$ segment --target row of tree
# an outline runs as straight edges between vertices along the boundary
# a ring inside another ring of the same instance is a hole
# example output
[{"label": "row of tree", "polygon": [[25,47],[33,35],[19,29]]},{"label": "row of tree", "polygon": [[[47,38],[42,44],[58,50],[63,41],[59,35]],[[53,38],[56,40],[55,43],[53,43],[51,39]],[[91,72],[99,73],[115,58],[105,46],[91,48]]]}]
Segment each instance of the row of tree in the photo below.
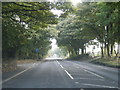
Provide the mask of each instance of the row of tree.
[{"label": "row of tree", "polygon": [[50,37],[51,39],[50,31],[47,29],[46,28],[49,24],[53,24],[57,22],[57,19],[56,19],[54,14],[50,11],[51,9],[51,3],[49,2],[40,2],[42,3],[36,2],[3,2],[2,5],[2,57],[5,58],[13,58],[17,57],[21,59],[24,58],[36,58],[36,54],[35,49],[38,48],[39,50],[39,57],[41,58],[45,55],[46,55],[48,50],[50,49],[50,45],[51,43],[49,40]]},{"label": "row of tree", "polygon": [[90,44],[90,41],[96,39],[100,42],[101,50],[101,56],[104,57],[105,53],[109,56],[109,57],[113,55],[113,51],[116,55],[117,57],[118,53],[118,52],[114,50],[114,47],[115,43],[120,44],[120,39],[119,34],[120,36],[119,25],[119,19],[118,15],[119,11],[119,6],[120,6],[119,2],[93,2],[95,3],[89,2],[82,2],[84,3],[79,3],[75,9],[74,7],[74,11],[70,12],[66,17],[67,18],[61,17],[60,21],[57,26],[57,30],[60,30],[60,32],[57,39],[58,43],[59,46],[63,46],[67,48],[68,53],[72,56],[75,55],[79,55],[81,50],[82,55],[83,54],[85,53],[86,45]]},{"label": "row of tree", "polygon": [[[36,58],[36,57],[39,53],[39,57],[42,58],[46,55],[48,51],[51,47],[50,45],[51,43],[50,38],[56,36],[56,32],[53,27],[55,26],[50,26],[57,23],[58,22],[58,18],[56,15],[55,16],[51,10],[56,10],[56,9],[64,11],[62,12],[67,12],[72,9],[72,7],[68,7],[69,5],[69,3],[65,2],[27,2],[2,2],[2,55],[3,59],[6,58],[14,58],[16,57],[20,59],[27,58]],[[35,50],[37,49],[39,50],[37,54],[36,54]]]}]

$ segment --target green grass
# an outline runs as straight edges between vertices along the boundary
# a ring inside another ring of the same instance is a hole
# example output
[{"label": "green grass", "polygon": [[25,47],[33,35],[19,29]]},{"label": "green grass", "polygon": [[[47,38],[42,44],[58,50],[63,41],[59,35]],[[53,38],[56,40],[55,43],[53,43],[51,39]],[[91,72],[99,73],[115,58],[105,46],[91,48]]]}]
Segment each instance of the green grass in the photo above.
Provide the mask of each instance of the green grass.
[{"label": "green grass", "polygon": [[120,67],[120,59],[116,58],[101,58],[94,60],[91,62],[101,64],[107,66],[116,67]]},{"label": "green grass", "polygon": [[38,62],[35,60],[30,59],[27,59],[23,60],[7,60],[2,62],[2,72],[5,72],[16,71],[14,70],[18,69],[17,64],[21,64],[30,63]]},{"label": "green grass", "polygon": [[68,58],[66,59],[77,60],[81,60],[90,58],[88,54],[80,54],[82,55],[71,56]]},{"label": "green grass", "polygon": [[36,62],[36,60],[30,59],[26,59],[24,60],[17,60],[17,64],[21,64],[28,63],[32,63]]}]

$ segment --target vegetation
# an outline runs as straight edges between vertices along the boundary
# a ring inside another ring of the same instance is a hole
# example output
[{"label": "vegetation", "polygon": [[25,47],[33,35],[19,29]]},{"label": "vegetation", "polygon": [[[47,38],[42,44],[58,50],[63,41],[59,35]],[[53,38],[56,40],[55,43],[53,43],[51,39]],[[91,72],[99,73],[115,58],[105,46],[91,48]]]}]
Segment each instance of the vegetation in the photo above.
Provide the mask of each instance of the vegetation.
[{"label": "vegetation", "polygon": [[[2,54],[3,60],[9,60],[10,58],[27,59],[35,59],[38,55],[40,59],[41,58],[42,58],[49,52],[47,51],[51,48],[50,44],[51,44],[50,38],[56,38],[58,45],[61,49],[58,51],[54,51],[60,56],[65,56],[69,55],[71,57],[79,56],[81,54],[84,56],[89,54],[86,54],[86,47],[91,44],[96,44],[95,42],[91,43],[91,41],[95,39],[100,42],[101,52],[101,57],[106,57],[104,56],[111,57],[114,53],[118,58],[119,51],[114,49],[115,44],[116,42],[119,46],[120,44],[120,40],[119,33],[120,35],[119,24],[119,19],[118,15],[120,6],[119,2],[86,2],[80,3],[75,7],[73,6],[71,2],[67,2],[61,1],[63,2],[50,3],[52,2],[3,2],[2,5]],[[52,11],[50,10],[61,10],[63,13],[59,16],[54,15]],[[40,49],[38,53],[35,52],[36,49]]]},{"label": "vegetation", "polygon": [[120,68],[120,64],[118,63],[120,63],[120,59],[112,58],[101,58],[97,59],[90,61],[93,63],[102,65],[107,66]]},{"label": "vegetation", "polygon": [[[117,2],[100,2],[92,3],[84,2],[79,4],[78,5],[76,8],[75,7],[73,12],[69,13],[66,18],[61,18],[61,19],[58,24],[57,29],[61,31],[59,32],[57,40],[58,40],[58,44],[59,46],[63,46],[67,48],[67,52],[68,51],[70,56],[74,56],[85,53],[86,46],[90,44],[90,41],[96,39],[100,42],[101,50],[101,55],[102,57],[107,56],[109,57],[113,55],[113,50],[117,57],[118,53],[118,52],[114,50],[114,46],[117,42],[119,46],[120,42],[119,34],[120,34],[118,27],[119,26],[118,11],[119,3]],[[106,54],[108,55],[105,55]]]},{"label": "vegetation", "polygon": [[57,22],[55,16],[51,11],[50,13],[51,8],[51,4],[48,2],[44,2],[40,3],[36,2],[3,2],[2,5],[2,23],[3,21],[2,28],[3,32],[2,33],[3,40],[2,42],[3,46],[2,55],[3,53],[3,58],[13,58],[18,57],[22,59],[23,58],[35,58],[36,56],[36,54],[35,49],[37,48],[40,50],[39,55],[42,58],[47,52],[50,47],[49,46],[51,42],[50,43],[49,39],[51,36],[49,30],[46,29],[47,25],[51,24],[55,24]]}]

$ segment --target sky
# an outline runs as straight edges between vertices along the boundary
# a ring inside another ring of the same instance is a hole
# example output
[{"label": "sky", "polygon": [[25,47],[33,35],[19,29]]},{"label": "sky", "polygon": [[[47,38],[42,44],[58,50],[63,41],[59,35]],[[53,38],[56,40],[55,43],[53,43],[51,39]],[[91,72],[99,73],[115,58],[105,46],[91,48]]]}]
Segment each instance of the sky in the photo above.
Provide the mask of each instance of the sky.
[{"label": "sky", "polygon": [[[82,0],[65,0],[68,1],[72,2],[73,5],[76,5],[78,3],[82,3]],[[50,0],[48,1],[54,2],[55,1],[59,1],[57,0]]]},{"label": "sky", "polygon": [[52,9],[51,12],[54,14],[60,16],[63,12],[64,14],[64,12],[60,10],[56,10]]},{"label": "sky", "polygon": [[[59,16],[63,13],[65,13],[63,11],[59,10],[53,10],[52,8],[51,12],[54,12],[52,13]],[[75,7],[78,3],[82,3],[82,1],[81,0],[70,0]],[[52,2],[52,1],[56,1],[54,0],[48,0]]]},{"label": "sky", "polygon": [[80,0],[70,0],[75,7],[77,4],[78,3],[82,3],[82,1]]}]

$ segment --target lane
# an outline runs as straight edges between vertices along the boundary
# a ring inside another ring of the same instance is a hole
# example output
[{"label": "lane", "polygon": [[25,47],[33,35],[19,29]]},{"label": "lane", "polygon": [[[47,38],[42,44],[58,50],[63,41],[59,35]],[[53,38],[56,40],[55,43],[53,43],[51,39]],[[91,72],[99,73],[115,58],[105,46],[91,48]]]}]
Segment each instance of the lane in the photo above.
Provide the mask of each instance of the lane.
[{"label": "lane", "polygon": [[[78,63],[77,61],[77,64],[73,62],[75,61],[65,61],[61,62],[59,61],[60,64],[72,75],[74,79],[74,84],[75,82],[78,88],[79,88],[83,87],[81,88],[117,88],[118,86],[118,82],[112,81],[112,80],[105,77],[100,74],[99,74],[95,72],[90,71],[89,69],[85,68],[87,64],[83,66],[84,65],[79,64],[80,62]],[[91,68],[90,65],[89,68]],[[96,69],[95,67],[94,69]]]},{"label": "lane", "polygon": [[112,81],[118,82],[119,78],[118,77],[119,69],[117,68],[113,68],[99,65],[97,65],[90,63],[85,62],[73,61],[67,61],[70,62],[75,63],[77,65],[81,67],[90,71],[95,72],[98,74],[101,74],[99,75],[103,76]]},{"label": "lane", "polygon": [[7,82],[3,83],[3,88],[70,88],[74,87],[74,85],[69,77],[64,71],[58,64],[57,61],[46,61],[48,62],[39,63],[33,68],[16,77],[15,78],[10,80]]}]

